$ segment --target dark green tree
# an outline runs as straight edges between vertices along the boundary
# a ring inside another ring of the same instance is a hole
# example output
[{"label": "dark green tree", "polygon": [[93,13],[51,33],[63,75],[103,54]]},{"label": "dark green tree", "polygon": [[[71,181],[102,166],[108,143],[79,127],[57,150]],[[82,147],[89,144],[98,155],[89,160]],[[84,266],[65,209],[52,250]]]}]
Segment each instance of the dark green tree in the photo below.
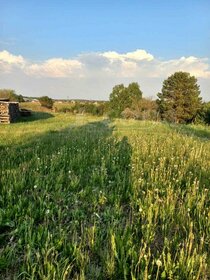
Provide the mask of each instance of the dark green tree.
[{"label": "dark green tree", "polygon": [[52,99],[47,96],[43,96],[39,98],[39,101],[42,107],[45,107],[49,109],[52,109],[54,103],[53,99]]},{"label": "dark green tree", "polygon": [[197,83],[197,79],[193,76],[186,72],[177,72],[167,78],[163,83],[162,92],[157,95],[159,99],[157,101],[159,111],[162,119],[170,122],[181,123],[190,123],[195,119],[198,112],[201,106],[201,98],[199,97],[200,93],[199,85]]},{"label": "dark green tree", "polygon": [[121,117],[122,112],[127,108],[132,108],[135,102],[136,102],[142,98],[142,93],[139,87],[138,83],[132,83],[127,87],[126,88],[123,84],[117,85],[113,88],[111,95],[110,93],[109,102],[109,106],[110,116],[113,117]]}]

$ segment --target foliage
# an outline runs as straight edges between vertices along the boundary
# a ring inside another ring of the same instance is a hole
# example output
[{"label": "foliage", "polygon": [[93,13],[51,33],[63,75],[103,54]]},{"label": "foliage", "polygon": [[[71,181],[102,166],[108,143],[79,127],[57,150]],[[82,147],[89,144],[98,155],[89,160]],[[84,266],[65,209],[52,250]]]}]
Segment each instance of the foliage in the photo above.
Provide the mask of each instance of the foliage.
[{"label": "foliage", "polygon": [[150,99],[142,98],[142,99],[134,103],[132,109],[127,108],[122,112],[122,116],[125,118],[131,118],[139,120],[158,120],[158,117],[157,106],[156,102]]},{"label": "foliage", "polygon": [[140,100],[141,100],[142,96],[142,91],[141,91],[138,83],[134,82],[132,83],[130,83],[127,88],[131,104],[132,105],[133,105]]},{"label": "foliage", "polygon": [[78,101],[74,103],[70,102],[67,102],[63,104],[55,104],[55,106],[54,107],[56,112],[70,113],[75,114],[90,114],[96,116],[101,116],[106,114],[108,110],[108,103],[103,101],[93,102],[89,101],[81,102],[83,101]]},{"label": "foliage", "polygon": [[110,116],[113,117],[121,117],[122,112],[127,108],[132,108],[136,102],[138,102],[142,97],[142,93],[138,84],[139,83],[132,83],[127,86],[126,88],[123,84],[117,85],[113,88],[112,92],[109,99],[110,100],[109,104]]},{"label": "foliage", "polygon": [[210,102],[206,103],[204,105],[204,120],[206,124],[210,125]]},{"label": "foliage", "polygon": [[11,126],[2,126],[0,132],[0,176],[1,180],[0,197],[0,279],[35,279],[39,280],[96,279],[209,279],[210,205],[209,195],[210,175],[209,165],[210,151],[210,127],[190,125],[177,126],[154,122],[129,120],[118,120],[113,123],[88,116],[74,116],[56,113],[54,118],[32,122],[15,124]]},{"label": "foliage", "polygon": [[158,94],[159,99],[158,101],[159,111],[161,115],[162,119],[166,120],[170,122],[181,123],[189,123],[195,120],[197,114],[201,106],[201,98],[199,97],[200,93],[199,87],[197,83],[197,79],[193,76],[190,76],[190,74],[185,72],[176,72],[165,80],[163,83],[162,92]]},{"label": "foliage", "polygon": [[202,107],[200,109],[196,118],[196,123],[199,123],[206,124],[210,125],[210,102],[205,103],[205,101],[202,105]]},{"label": "foliage", "polygon": [[0,99],[2,98],[9,99],[9,101],[22,102],[24,102],[23,96],[21,95],[17,95],[14,90],[10,89],[0,89]]},{"label": "foliage", "polygon": [[42,107],[45,107],[49,109],[52,109],[53,107],[54,102],[53,99],[49,98],[51,97],[45,96],[43,96],[39,98],[39,101]]}]

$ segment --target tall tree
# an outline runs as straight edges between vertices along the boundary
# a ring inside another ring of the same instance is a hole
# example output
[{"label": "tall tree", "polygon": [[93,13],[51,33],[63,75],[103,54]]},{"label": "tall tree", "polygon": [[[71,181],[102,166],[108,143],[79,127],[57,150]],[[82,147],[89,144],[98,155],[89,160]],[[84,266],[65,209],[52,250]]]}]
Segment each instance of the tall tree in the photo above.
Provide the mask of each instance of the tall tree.
[{"label": "tall tree", "polygon": [[132,83],[130,83],[127,88],[131,104],[134,105],[141,99],[142,99],[142,91],[141,91],[138,83],[134,82]]},{"label": "tall tree", "polygon": [[123,84],[117,85],[113,88],[111,95],[110,93],[109,103],[110,115],[113,117],[121,117],[122,112],[127,108],[131,108],[135,102],[136,102],[142,98],[142,93],[139,87],[138,83],[132,83],[127,87],[126,88]]},{"label": "tall tree", "polygon": [[167,78],[163,83],[162,92],[157,95],[159,98],[157,101],[159,109],[160,114],[162,119],[172,122],[181,123],[189,123],[193,121],[196,117],[197,113],[201,106],[201,98],[199,97],[200,93],[199,85],[197,83],[197,79],[193,76],[186,72],[176,72]]}]

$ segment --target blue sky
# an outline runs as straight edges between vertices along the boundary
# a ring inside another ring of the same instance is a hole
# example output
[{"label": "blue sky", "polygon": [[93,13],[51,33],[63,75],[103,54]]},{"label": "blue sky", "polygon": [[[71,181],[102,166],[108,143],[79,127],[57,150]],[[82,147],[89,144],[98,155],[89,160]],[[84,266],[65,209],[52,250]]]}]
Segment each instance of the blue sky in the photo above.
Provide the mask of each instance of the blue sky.
[{"label": "blue sky", "polygon": [[[88,53],[91,67],[98,63],[98,57],[93,58],[93,54],[102,54],[113,51],[119,54],[124,54],[138,50],[144,50],[158,60],[162,62],[167,62],[171,60],[178,60],[182,57],[193,57],[202,59],[202,68],[209,72],[210,46],[210,0],[184,0],[170,1],[160,0],[136,1],[104,0],[46,1],[34,0],[4,1],[0,0],[1,13],[0,22],[0,52],[5,50],[10,54],[16,56],[21,55],[27,63],[37,64],[56,58],[79,60],[85,55],[86,61]],[[128,77],[117,78],[104,81],[105,86],[103,91],[99,97],[106,98],[115,82],[128,82],[132,80],[132,76]],[[81,90],[71,86],[73,79],[71,70],[71,77],[67,77],[62,81],[65,85],[63,98],[67,95],[67,91],[78,90],[78,97],[85,97],[85,87]],[[16,86],[18,90],[27,93],[27,86],[22,87],[24,77],[17,69],[9,74],[17,81],[10,86]],[[208,73],[200,76],[203,86],[205,99],[207,96],[207,89],[209,85]],[[46,74],[44,78],[39,78],[40,88],[45,85],[47,92],[51,95],[56,95],[51,91],[47,90]],[[84,81],[84,74],[80,73],[83,78],[84,85],[89,86],[95,80],[93,75]],[[149,93],[150,82],[146,87],[147,74],[142,79],[148,95],[154,95],[152,89]],[[6,76],[4,72],[2,81],[4,86],[9,86],[9,76],[8,70]],[[154,91],[161,88],[162,75],[157,82],[157,76]],[[96,94],[92,94],[88,92],[86,97],[95,98]],[[187,65],[191,61],[196,62],[192,59],[187,61]],[[33,84],[31,75],[28,79]],[[38,87],[34,93],[39,94]],[[24,71],[26,85],[27,76]],[[141,84],[141,76],[137,80]],[[134,80],[138,77],[133,75]]]}]

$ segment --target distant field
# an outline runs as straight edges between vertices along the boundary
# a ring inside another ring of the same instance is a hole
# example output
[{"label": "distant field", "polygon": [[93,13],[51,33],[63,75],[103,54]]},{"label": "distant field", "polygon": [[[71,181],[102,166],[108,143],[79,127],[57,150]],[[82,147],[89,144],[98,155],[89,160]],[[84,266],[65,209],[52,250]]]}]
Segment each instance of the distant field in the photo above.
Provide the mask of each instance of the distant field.
[{"label": "distant field", "polygon": [[[45,112],[52,111],[46,108],[41,106],[39,102],[22,102],[24,103],[20,103],[20,107],[23,108],[28,109],[34,111],[40,111]],[[64,109],[68,109],[72,107],[73,105],[73,103],[69,102],[61,102],[63,103],[58,102],[54,102],[53,108],[55,108],[52,110],[56,110],[55,109],[59,111],[60,110]]]},{"label": "distant field", "polygon": [[164,279],[197,280],[210,278],[210,257],[209,253],[210,239],[210,128],[201,126],[178,126],[152,122],[118,120],[112,121],[107,119],[46,112],[40,112],[23,122],[0,126],[0,279],[66,280],[71,279],[111,279],[115,280],[128,279]]}]

